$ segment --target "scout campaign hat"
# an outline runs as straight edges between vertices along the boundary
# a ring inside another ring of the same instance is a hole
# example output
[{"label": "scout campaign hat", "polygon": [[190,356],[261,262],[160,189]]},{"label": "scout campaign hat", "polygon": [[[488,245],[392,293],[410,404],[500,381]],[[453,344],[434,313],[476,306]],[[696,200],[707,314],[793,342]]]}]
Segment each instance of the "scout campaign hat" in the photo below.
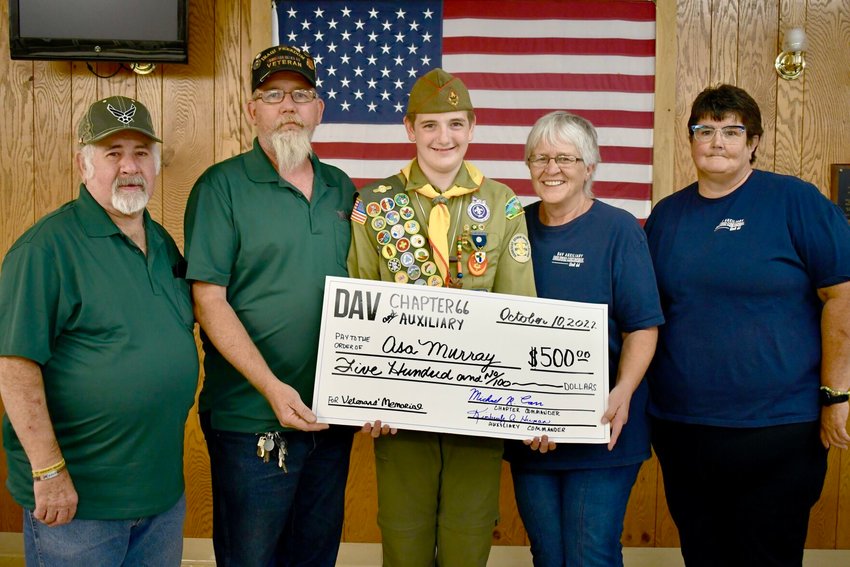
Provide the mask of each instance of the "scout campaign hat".
[{"label": "scout campaign hat", "polygon": [[440,113],[459,111],[474,111],[468,90],[461,80],[453,76],[440,68],[435,68],[419,78],[414,85],[410,93],[407,110],[407,114]]},{"label": "scout campaign hat", "polygon": [[122,96],[111,96],[93,103],[86,112],[79,124],[78,131],[78,140],[81,145],[85,145],[96,142],[119,131],[132,130],[142,133],[157,142],[162,142],[155,134],[150,114],[143,104],[133,99]]},{"label": "scout campaign hat", "polygon": [[297,73],[303,76],[311,86],[316,87],[316,68],[312,57],[298,48],[286,45],[279,45],[265,49],[254,58],[252,65],[252,91],[257,89],[268,77],[274,73],[282,71],[289,71]]}]

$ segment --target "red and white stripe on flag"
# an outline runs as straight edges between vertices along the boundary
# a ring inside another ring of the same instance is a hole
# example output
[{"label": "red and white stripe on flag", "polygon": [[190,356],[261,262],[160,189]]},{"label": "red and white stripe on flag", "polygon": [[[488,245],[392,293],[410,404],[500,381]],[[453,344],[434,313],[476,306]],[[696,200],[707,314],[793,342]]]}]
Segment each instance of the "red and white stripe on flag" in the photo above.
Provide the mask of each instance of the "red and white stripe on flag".
[{"label": "red and white stripe on flag", "polygon": [[[462,79],[469,88],[477,119],[475,136],[466,156],[486,175],[510,185],[525,203],[535,199],[524,160],[524,142],[535,120],[553,110],[567,110],[588,118],[597,127],[602,159],[596,174],[593,190],[599,199],[627,210],[639,219],[648,217],[651,202],[655,51],[655,4],[649,0],[488,0],[444,0],[442,7],[442,68]],[[407,139],[399,114],[397,124],[353,123],[338,122],[320,125],[314,136],[314,147],[320,158],[345,170],[358,186],[395,173],[415,155],[415,147]],[[388,12],[375,18],[400,26],[398,14]],[[370,2],[350,1],[346,6],[368,6]],[[415,34],[407,29],[406,42],[415,42]],[[400,19],[415,21],[415,12]],[[395,5],[402,14],[405,3]],[[323,24],[330,13],[320,15]],[[281,27],[281,41],[287,42]]]}]

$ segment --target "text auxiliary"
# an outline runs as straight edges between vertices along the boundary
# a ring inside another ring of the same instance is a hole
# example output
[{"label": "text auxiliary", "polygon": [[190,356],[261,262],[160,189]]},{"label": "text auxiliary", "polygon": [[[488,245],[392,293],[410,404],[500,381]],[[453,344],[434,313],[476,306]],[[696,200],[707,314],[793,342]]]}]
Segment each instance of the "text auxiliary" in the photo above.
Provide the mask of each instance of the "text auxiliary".
[{"label": "text auxiliary", "polygon": [[547,435],[556,442],[608,443],[609,427],[600,423],[609,397],[607,305],[563,301],[436,287],[419,286],[333,277],[326,280],[313,409],[320,422],[360,426],[378,420],[397,428],[518,439]]}]

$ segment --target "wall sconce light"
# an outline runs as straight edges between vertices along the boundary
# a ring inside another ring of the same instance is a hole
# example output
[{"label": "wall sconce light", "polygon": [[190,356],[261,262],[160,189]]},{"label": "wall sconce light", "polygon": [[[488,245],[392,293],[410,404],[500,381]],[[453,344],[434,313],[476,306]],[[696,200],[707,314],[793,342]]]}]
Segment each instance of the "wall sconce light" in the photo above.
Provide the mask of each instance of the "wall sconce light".
[{"label": "wall sconce light", "polygon": [[146,75],[151,73],[156,69],[156,65],[152,63],[131,63],[129,67],[134,73],[141,75]]},{"label": "wall sconce light", "polygon": [[804,52],[807,48],[805,31],[801,28],[792,28],[786,32],[782,48],[784,50],[776,57],[775,64],[775,68],[779,76],[786,80],[791,80],[798,79],[802,74],[805,67]]}]

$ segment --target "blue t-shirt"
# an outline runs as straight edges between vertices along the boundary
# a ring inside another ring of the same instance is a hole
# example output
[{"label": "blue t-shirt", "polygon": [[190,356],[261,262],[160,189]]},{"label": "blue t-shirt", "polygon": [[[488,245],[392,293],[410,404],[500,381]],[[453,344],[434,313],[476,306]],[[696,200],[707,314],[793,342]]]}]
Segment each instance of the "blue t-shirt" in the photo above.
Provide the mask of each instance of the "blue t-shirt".
[{"label": "blue t-shirt", "polygon": [[797,178],[755,170],[744,184],[728,195],[712,200],[699,195],[696,183],[660,201],[647,221],[646,228],[667,323],[660,331],[656,355],[648,373],[651,394],[650,413],[666,420],[721,427],[759,427],[819,420],[818,389],[820,382],[822,304],[816,290],[850,280],[850,227],[841,212],[812,185]]},{"label": "blue t-shirt", "polygon": [[[565,225],[548,227],[540,222],[538,214],[540,202],[526,206],[526,219],[531,243],[535,280],[539,297],[581,302],[608,304],[609,354],[609,382],[611,389],[615,385],[623,341],[622,334],[659,325],[664,322],[645,235],[634,217],[627,212],[595,200],[590,209],[584,214]],[[617,466],[638,463],[649,457],[649,436],[646,412],[647,386],[643,381],[631,398],[629,419],[613,451],[609,452],[605,444],[559,444],[556,451],[545,454],[534,452],[520,442],[507,442],[506,457],[515,467],[557,470]]]}]

